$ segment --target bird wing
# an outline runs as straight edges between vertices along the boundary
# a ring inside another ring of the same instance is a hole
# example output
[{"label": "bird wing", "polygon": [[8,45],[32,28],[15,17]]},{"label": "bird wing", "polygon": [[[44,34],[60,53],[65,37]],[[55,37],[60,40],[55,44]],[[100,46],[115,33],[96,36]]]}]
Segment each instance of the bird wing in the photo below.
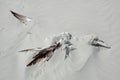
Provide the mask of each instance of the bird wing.
[{"label": "bird wing", "polygon": [[18,51],[19,52],[23,52],[34,51],[40,51],[41,48],[35,49],[36,48],[32,48],[30,49],[26,49]]},{"label": "bird wing", "polygon": [[38,53],[38,54],[33,57],[33,60],[26,66],[30,66],[36,64],[38,62],[39,62],[44,58],[49,57],[49,55],[53,52],[49,50],[49,51],[46,49],[44,49],[39,52]]},{"label": "bird wing", "polygon": [[26,16],[22,15],[11,10],[10,11],[13,15],[14,16],[18,19],[20,20],[26,18]]},{"label": "bird wing", "polygon": [[31,19],[26,16],[22,15],[11,10],[10,11],[13,15],[15,17],[20,21],[24,23],[31,21]]},{"label": "bird wing", "polygon": [[25,49],[23,50],[18,51],[20,52],[24,52],[33,51],[35,49]]},{"label": "bird wing", "polygon": [[38,52],[39,53],[34,56],[33,55],[33,60],[26,66],[30,66],[35,64],[40,61],[44,58],[48,58],[47,62],[48,60],[49,62],[49,60],[52,56],[55,50],[59,48],[60,47],[59,44],[55,44],[57,45],[53,45],[49,47],[43,49]]}]

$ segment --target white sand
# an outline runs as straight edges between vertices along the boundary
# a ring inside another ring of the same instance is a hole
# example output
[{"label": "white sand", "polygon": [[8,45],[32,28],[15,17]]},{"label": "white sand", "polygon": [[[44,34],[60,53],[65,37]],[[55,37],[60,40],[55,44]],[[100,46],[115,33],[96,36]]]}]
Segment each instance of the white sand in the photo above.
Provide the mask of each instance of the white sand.
[{"label": "white sand", "polygon": [[[78,58],[82,56],[84,62],[82,62],[82,59],[79,63],[75,58],[74,62],[76,63],[77,67],[75,66],[70,67],[67,65],[71,65],[73,64],[69,64],[69,59],[64,63],[61,62],[64,62],[65,61],[60,61],[62,66],[60,68],[57,64],[57,66],[53,66],[56,64],[57,60],[54,63],[54,59],[49,63],[45,74],[31,75],[31,78],[29,77],[32,80],[120,80],[120,67],[119,69],[120,63],[120,42],[119,44],[120,39],[119,34],[120,36],[120,26],[119,28],[120,22],[120,8],[119,10],[120,4],[119,6],[120,2],[119,0],[38,0],[40,1],[32,0],[0,0],[0,80],[24,80],[24,76],[27,80],[29,75],[25,71],[25,61],[28,55],[31,55],[28,53],[18,53],[19,50],[27,48],[42,47],[49,44],[50,43],[42,44],[45,43],[44,39],[46,38],[65,31],[69,32],[75,36],[79,36],[79,37],[85,34],[94,33],[98,35],[104,41],[111,46],[111,49],[102,49],[99,51],[97,50],[92,52],[91,48],[85,47],[84,45],[85,48],[79,46],[80,50],[77,52],[82,54],[78,56],[76,55],[71,55],[71,58],[76,56]],[[25,25],[21,23],[15,18],[13,16],[10,12],[10,10],[12,10],[22,14],[26,15],[32,19],[33,21],[27,25]],[[92,55],[88,57],[88,55],[91,51]],[[85,65],[81,67],[82,63],[83,64]],[[26,34],[28,33],[33,33],[31,34]],[[55,52],[60,53],[60,51]],[[64,52],[61,52],[62,53],[64,54]],[[51,69],[48,68],[50,67]]]}]

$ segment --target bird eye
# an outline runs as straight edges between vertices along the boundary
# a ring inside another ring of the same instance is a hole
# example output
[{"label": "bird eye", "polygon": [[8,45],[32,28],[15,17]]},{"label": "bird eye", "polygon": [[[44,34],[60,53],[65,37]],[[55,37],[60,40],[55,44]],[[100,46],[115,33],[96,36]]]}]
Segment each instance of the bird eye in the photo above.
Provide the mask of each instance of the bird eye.
[{"label": "bird eye", "polygon": [[92,41],[98,41],[100,39],[96,38]]}]

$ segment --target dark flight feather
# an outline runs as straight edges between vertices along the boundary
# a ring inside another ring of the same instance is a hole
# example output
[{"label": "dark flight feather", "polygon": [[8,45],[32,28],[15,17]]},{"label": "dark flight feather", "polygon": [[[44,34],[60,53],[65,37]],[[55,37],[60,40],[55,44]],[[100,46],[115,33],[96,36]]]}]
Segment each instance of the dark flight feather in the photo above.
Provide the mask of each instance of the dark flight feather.
[{"label": "dark flight feather", "polygon": [[56,49],[57,49],[61,47],[61,44],[59,43],[54,45],[53,45],[47,48],[45,48],[39,51],[38,54],[33,57],[33,59],[27,66],[35,65],[37,62],[41,61],[41,59],[46,58],[48,58],[47,62],[52,56],[52,55]]},{"label": "dark flight feather", "polygon": [[27,17],[23,15],[22,15],[11,10],[10,11],[13,15],[14,16],[18,19],[21,20],[23,20]]}]

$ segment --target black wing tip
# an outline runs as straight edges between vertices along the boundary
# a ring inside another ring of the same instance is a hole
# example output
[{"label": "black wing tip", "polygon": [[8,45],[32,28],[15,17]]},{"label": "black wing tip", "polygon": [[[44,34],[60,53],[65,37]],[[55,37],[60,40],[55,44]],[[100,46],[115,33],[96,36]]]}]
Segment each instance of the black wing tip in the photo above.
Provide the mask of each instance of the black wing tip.
[{"label": "black wing tip", "polygon": [[34,65],[42,59],[37,58],[31,61],[31,62],[26,65],[28,67]]},{"label": "black wing tip", "polygon": [[11,9],[10,12],[13,12]]},{"label": "black wing tip", "polygon": [[15,14],[15,12],[11,10],[9,11],[13,14]]},{"label": "black wing tip", "polygon": [[29,67],[35,64],[33,61],[35,60],[32,61],[28,64],[25,66]]},{"label": "black wing tip", "polygon": [[30,63],[26,65],[27,67],[32,66],[32,64]]}]

